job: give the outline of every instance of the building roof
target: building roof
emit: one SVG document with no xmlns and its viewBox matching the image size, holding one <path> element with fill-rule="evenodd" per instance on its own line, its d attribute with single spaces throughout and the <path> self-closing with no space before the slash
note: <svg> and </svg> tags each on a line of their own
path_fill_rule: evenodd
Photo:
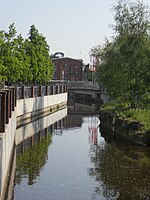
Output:
<svg viewBox="0 0 150 200">
<path fill-rule="evenodd" d="M 66 57 L 57 57 L 59 58 L 55 57 L 57 58 L 51 58 L 52 62 L 54 60 L 58 60 L 69 59 L 81 62 L 83 63 L 83 60 L 82 59 L 78 59 Z"/>
</svg>

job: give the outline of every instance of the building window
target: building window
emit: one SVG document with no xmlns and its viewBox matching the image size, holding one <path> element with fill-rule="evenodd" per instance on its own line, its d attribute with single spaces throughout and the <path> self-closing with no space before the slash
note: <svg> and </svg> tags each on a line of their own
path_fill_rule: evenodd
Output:
<svg viewBox="0 0 150 200">
<path fill-rule="evenodd" d="M 54 69 L 57 69 L 57 67 L 58 66 L 54 65 Z"/>
<path fill-rule="evenodd" d="M 64 67 L 68 67 L 68 63 L 67 65 L 65 62 Z"/>
</svg>

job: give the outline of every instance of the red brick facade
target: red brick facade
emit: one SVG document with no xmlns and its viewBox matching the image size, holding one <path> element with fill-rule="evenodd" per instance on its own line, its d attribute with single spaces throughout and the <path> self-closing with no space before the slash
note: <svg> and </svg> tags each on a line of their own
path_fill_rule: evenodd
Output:
<svg viewBox="0 0 150 200">
<path fill-rule="evenodd" d="M 83 63 L 83 61 L 82 60 L 65 57 L 60 57 L 62 58 L 53 58 L 51 59 L 54 64 L 54 74 L 53 79 L 56 80 L 64 80 L 77 81 L 81 81 L 82 79 Z"/>
</svg>

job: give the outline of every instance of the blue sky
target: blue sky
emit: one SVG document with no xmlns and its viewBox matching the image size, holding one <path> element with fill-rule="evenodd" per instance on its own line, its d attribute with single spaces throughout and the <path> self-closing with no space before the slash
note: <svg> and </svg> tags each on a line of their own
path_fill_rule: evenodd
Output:
<svg viewBox="0 0 150 200">
<path fill-rule="evenodd" d="M 116 0 L 50 0 L 25 0 L 27 1 L 19 0 L 1 0 L 0 25 L 0 30 L 4 30 L 7 31 L 10 24 L 15 22 L 16 29 L 18 34 L 22 34 L 23 38 L 27 38 L 30 26 L 34 24 L 38 31 L 43 34 L 46 38 L 51 50 L 50 53 L 54 53 L 58 51 L 64 52 L 65 56 L 74 58 L 78 58 L 83 59 L 84 63 L 89 63 L 89 53 L 91 48 L 96 45 L 104 43 L 104 37 L 109 37 L 113 34 L 112 29 L 108 26 L 113 23 L 113 13 L 111 9 L 113 4 L 115 4 Z M 142 0 L 146 4 L 150 4 L 149 0 Z"/>
</svg>

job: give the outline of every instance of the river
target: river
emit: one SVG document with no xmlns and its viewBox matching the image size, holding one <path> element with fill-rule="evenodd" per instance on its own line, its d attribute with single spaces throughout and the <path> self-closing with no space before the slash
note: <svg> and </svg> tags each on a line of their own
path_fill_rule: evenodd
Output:
<svg viewBox="0 0 150 200">
<path fill-rule="evenodd" d="M 102 133 L 100 126 L 100 117 L 98 113 L 96 113 L 97 107 L 89 105 L 76 104 L 60 111 L 19 129 L 16 135 L 16 156 L 15 177 L 12 183 L 12 200 L 117 200 L 150 199 L 150 147 L 134 147 L 127 144 L 117 142 L 107 139 L 108 132 L 104 130 Z"/>
</svg>

